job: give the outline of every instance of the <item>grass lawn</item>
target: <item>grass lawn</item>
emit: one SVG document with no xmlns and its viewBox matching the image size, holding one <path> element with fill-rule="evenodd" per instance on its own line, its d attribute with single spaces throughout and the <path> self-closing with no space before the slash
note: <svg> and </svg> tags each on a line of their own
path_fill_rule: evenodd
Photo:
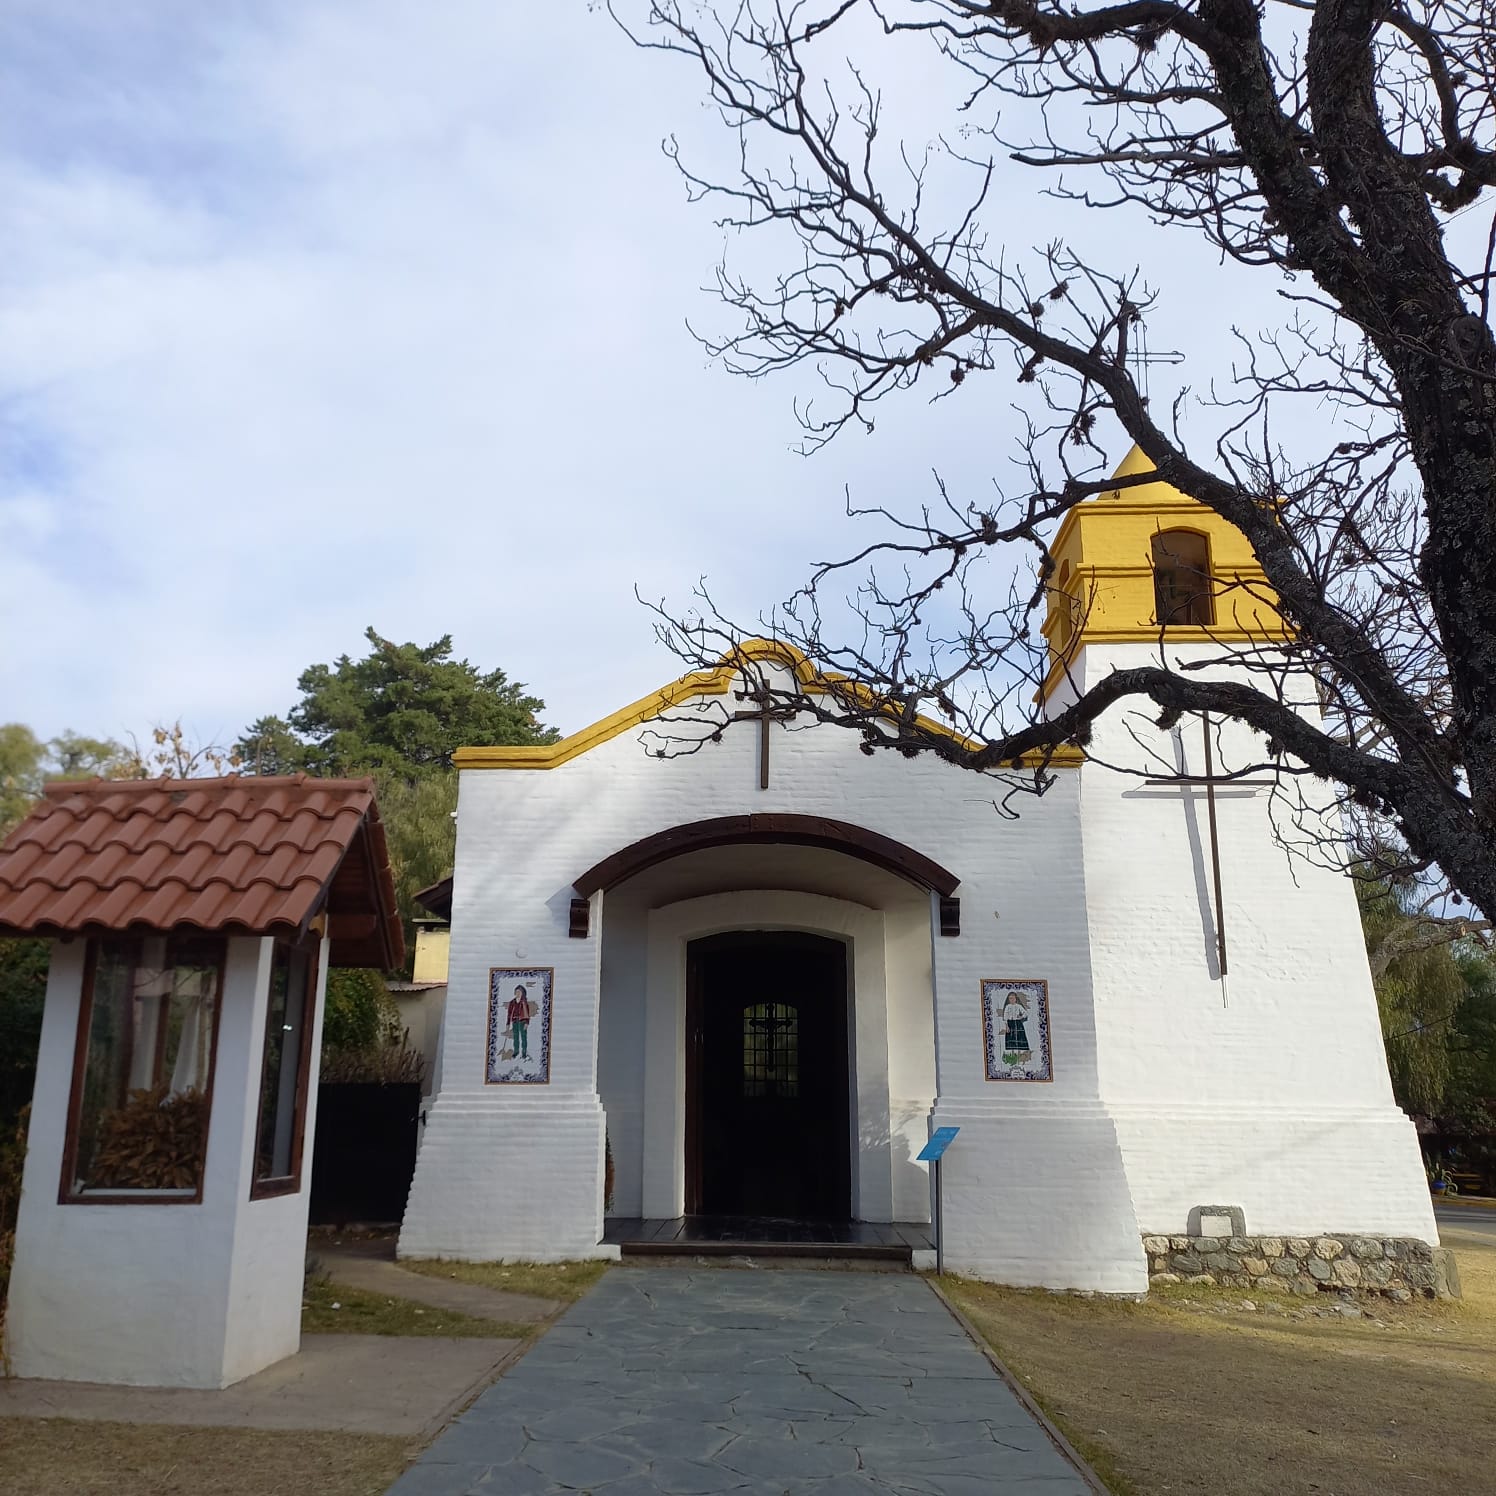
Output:
<svg viewBox="0 0 1496 1496">
<path fill-rule="evenodd" d="M 177 1427 L 51 1419 L 0 1419 L 0 1496 L 257 1496 L 268 1491 L 280 1496 L 371 1496 L 384 1491 L 400 1472 L 415 1447 L 406 1439 L 342 1433 L 284 1432 Z"/>
<path fill-rule="evenodd" d="M 1242 1310 L 1243 1293 L 1182 1287 L 1137 1304 L 1008 1290 L 957 1280 L 944 1282 L 954 1299 L 1118 1496 L 1447 1496 L 1496 1496 L 1496 1466 L 1489 1440 L 1496 1423 L 1496 1241 L 1448 1229 L 1444 1239 L 1456 1250 L 1466 1298 L 1455 1303 L 1365 1304 L 1367 1319 L 1294 1317 L 1305 1301 L 1258 1298 L 1259 1311 Z"/>
<path fill-rule="evenodd" d="M 183 1496 L 263 1496 L 373 1496 L 386 1490 L 420 1446 L 417 1440 L 348 1433 L 269 1431 L 115 1423 L 59 1419 L 0 1418 L 0 1496 Z M 541 1327 L 475 1318 L 324 1281 L 310 1283 L 303 1302 L 303 1331 L 399 1335 L 525 1338 Z"/>
<path fill-rule="evenodd" d="M 537 1327 L 533 1325 L 496 1321 L 431 1307 L 318 1279 L 308 1285 L 303 1298 L 302 1333 L 332 1333 L 526 1339 Z"/>
<path fill-rule="evenodd" d="M 524 1263 L 474 1263 L 440 1260 L 401 1260 L 400 1268 L 429 1276 L 446 1278 L 570 1303 L 582 1297 L 605 1273 L 609 1265 L 606 1261 L 582 1261 L 548 1264 Z"/>
</svg>

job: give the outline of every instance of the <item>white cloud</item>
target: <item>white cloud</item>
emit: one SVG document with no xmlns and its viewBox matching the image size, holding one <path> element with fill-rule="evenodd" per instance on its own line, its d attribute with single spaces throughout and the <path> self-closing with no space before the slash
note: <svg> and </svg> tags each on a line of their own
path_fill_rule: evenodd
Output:
<svg viewBox="0 0 1496 1496">
<path fill-rule="evenodd" d="M 11 128 L 0 131 L 0 211 L 8 254 L 0 275 L 0 409 L 10 454 L 0 482 L 0 718 L 116 734 L 181 714 L 204 734 L 228 736 L 263 711 L 284 709 L 306 664 L 358 649 L 364 625 L 423 641 L 450 631 L 461 653 L 527 681 L 549 701 L 551 719 L 570 729 L 659 683 L 672 669 L 632 591 L 681 599 L 703 571 L 739 614 L 770 605 L 798 582 L 806 561 L 846 547 L 842 491 L 896 506 L 927 495 L 932 466 L 971 487 L 1004 470 L 1014 430 L 1006 383 L 962 404 L 888 406 L 873 442 L 851 441 L 808 463 L 794 456 L 789 385 L 743 383 L 708 365 L 683 322 L 722 320 L 703 286 L 723 242 L 708 209 L 690 207 L 657 146 L 676 130 L 700 159 L 729 152 L 688 68 L 634 52 L 604 16 L 581 5 L 371 3 L 353 7 L 302 0 L 274 7 L 32 5 L 10 19 Z M 1146 237 L 1166 276 L 1186 275 L 1177 241 Z"/>
</svg>

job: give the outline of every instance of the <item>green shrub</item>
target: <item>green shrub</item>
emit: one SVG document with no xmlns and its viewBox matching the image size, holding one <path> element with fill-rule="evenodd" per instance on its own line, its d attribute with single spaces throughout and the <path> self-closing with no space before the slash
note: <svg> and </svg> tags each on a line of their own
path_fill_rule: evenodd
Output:
<svg viewBox="0 0 1496 1496">
<path fill-rule="evenodd" d="M 32 939 L 0 939 L 0 1133 L 6 1133 L 20 1112 L 31 1100 L 47 980 L 49 949 L 47 941 Z"/>
<path fill-rule="evenodd" d="M 363 969 L 343 969 L 329 971 L 320 1072 L 322 1082 L 391 1083 L 420 1082 L 424 1068 L 424 1058 L 407 1047 L 406 1036 L 397 1007 L 379 971 Z"/>
<path fill-rule="evenodd" d="M 0 1129 L 0 1340 L 3 1340 L 6 1300 L 15 1240 L 15 1227 L 20 1196 L 30 1105 L 22 1108 L 15 1122 Z M 4 1374 L 4 1367 L 0 1364 L 0 1374 Z"/>
<path fill-rule="evenodd" d="M 402 1034 L 398 1011 L 380 972 L 370 969 L 332 969 L 328 974 L 323 1035 L 323 1055 L 361 1051 L 399 1043 Z"/>
</svg>

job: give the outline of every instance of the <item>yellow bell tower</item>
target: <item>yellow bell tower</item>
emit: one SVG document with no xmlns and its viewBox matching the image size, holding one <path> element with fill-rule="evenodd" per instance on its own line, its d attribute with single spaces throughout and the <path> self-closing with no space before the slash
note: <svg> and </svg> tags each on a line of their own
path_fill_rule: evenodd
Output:
<svg viewBox="0 0 1496 1496">
<path fill-rule="evenodd" d="M 1047 701 L 1084 645 L 1095 643 L 1160 643 L 1260 644 L 1289 638 L 1274 593 L 1246 537 L 1223 517 L 1162 481 L 1113 489 L 1076 506 L 1066 515 L 1051 547 L 1056 569 L 1048 583 L 1048 611 L 1042 630 L 1048 646 L 1048 664 L 1039 699 Z M 1112 477 L 1131 478 L 1153 471 L 1149 460 L 1135 444 Z"/>
</svg>

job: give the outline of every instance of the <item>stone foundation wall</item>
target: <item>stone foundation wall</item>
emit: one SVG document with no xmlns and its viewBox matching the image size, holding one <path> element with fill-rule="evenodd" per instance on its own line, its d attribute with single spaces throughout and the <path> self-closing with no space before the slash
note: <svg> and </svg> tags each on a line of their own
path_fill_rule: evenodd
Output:
<svg viewBox="0 0 1496 1496">
<path fill-rule="evenodd" d="M 1415 1297 L 1459 1297 L 1458 1278 L 1450 1252 L 1417 1239 L 1340 1235 L 1305 1237 L 1239 1236 L 1225 1237 L 1144 1235 L 1143 1245 L 1148 1258 L 1150 1284 L 1213 1283 L 1232 1288 L 1310 1296 L 1321 1292 L 1381 1294 L 1403 1303 Z"/>
</svg>

